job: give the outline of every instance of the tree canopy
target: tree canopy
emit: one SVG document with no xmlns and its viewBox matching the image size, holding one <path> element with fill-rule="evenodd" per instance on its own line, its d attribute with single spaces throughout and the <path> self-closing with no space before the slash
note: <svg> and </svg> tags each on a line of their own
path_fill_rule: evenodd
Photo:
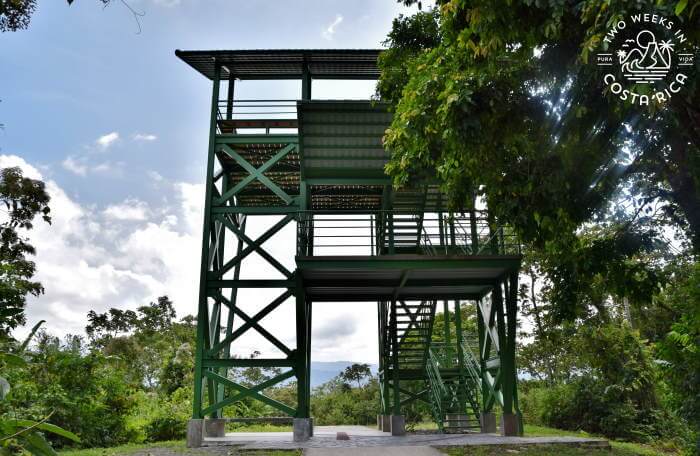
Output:
<svg viewBox="0 0 700 456">
<path fill-rule="evenodd" d="M 640 107 L 620 100 L 606 88 L 601 73 L 591 61 L 593 52 L 603 49 L 604 34 L 622 17 L 645 11 L 674 18 L 687 36 L 687 45 L 692 53 L 700 40 L 699 12 L 681 2 L 528 1 L 440 0 L 434 9 L 395 19 L 386 43 L 390 47 L 380 58 L 382 74 L 377 93 L 396 111 L 384 143 L 393 154 L 387 170 L 398 187 L 436 179 L 448 195 L 454 211 L 471 207 L 483 200 L 496 222 L 512 225 L 528 248 L 539 251 L 539 264 L 553 285 L 555 311 L 562 317 L 573 317 L 590 304 L 591 285 L 603 275 L 607 293 L 647 302 L 664 280 L 658 265 L 670 251 L 668 233 L 675 232 L 691 243 L 696 254 L 700 249 L 700 100 L 695 67 L 682 90 L 665 104 Z"/>
<path fill-rule="evenodd" d="M 0 203 L 6 215 L 0 225 L 0 336 L 7 336 L 9 330 L 25 323 L 24 310 L 27 295 L 40 295 L 44 290 L 39 282 L 32 280 L 36 269 L 35 263 L 26 257 L 35 254 L 35 250 L 24 233 L 33 228 L 34 218 L 38 215 L 47 223 L 51 222 L 49 203 L 50 198 L 43 182 L 25 177 L 19 168 L 5 168 L 0 171 Z"/>
</svg>

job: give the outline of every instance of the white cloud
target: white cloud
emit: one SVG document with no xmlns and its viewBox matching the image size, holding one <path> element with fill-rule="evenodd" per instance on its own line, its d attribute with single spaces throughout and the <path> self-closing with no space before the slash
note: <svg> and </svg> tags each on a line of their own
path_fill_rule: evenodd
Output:
<svg viewBox="0 0 700 456">
<path fill-rule="evenodd" d="M 95 141 L 97 145 L 103 149 L 109 148 L 113 143 L 119 139 L 119 132 L 112 132 L 99 137 L 96 141 Z"/>
<path fill-rule="evenodd" d="M 75 174 L 80 176 L 84 176 L 87 174 L 88 168 L 85 164 L 81 163 L 80 164 L 80 160 L 72 156 L 68 156 L 62 163 L 63 168 Z"/>
<path fill-rule="evenodd" d="M 146 203 L 133 198 L 129 198 L 119 204 L 111 205 L 104 209 L 103 213 L 108 219 L 121 220 L 142 221 L 146 220 L 149 214 L 149 209 Z"/>
<path fill-rule="evenodd" d="M 165 179 L 164 178 L 162 175 L 155 171 L 148 171 L 147 174 L 148 177 L 155 182 L 161 182 Z"/>
<path fill-rule="evenodd" d="M 136 133 L 131 138 L 135 141 L 144 141 L 149 142 L 157 140 L 157 136 L 153 134 Z"/>
<path fill-rule="evenodd" d="M 40 319 L 47 319 L 47 329 L 56 335 L 84 333 L 87 311 L 105 312 L 108 308 L 134 309 L 166 294 L 173 300 L 179 317 L 197 313 L 204 185 L 163 180 L 159 185 L 168 186 L 168 200 L 157 205 L 134 198 L 102 205 L 83 205 L 72 199 L 54 180 L 46 179 L 46 188 L 51 197 L 52 225 L 37 221 L 28 236 L 36 249 L 37 278 L 47 290 L 43 296 L 29 298 L 27 308 L 27 327 L 18 330 L 15 335 L 20 338 Z M 350 360 L 377 363 L 376 303 L 353 303 L 351 312 L 343 305 L 316 303 L 314 307 L 312 358 L 316 361 Z M 294 298 L 289 299 L 260 323 L 290 347 L 295 347 L 295 326 L 288 323 L 295 318 Z M 296 231 L 293 222 L 262 246 L 272 255 L 293 271 Z M 280 290 L 240 289 L 238 306 L 249 315 L 253 315 L 280 294 Z M 279 356 L 277 349 L 252 330 L 235 342 L 234 353 L 246 357 L 256 349 L 269 357 Z M 278 278 L 280 274 L 255 252 L 244 259 L 241 279 L 262 278 Z M 255 240 L 280 218 L 271 216 L 250 217 L 246 225 L 246 234 Z M 0 155 L 0 166 L 21 166 L 29 177 L 42 179 L 40 171 L 17 156 Z M 227 257 L 233 257 L 235 242 L 227 242 Z"/>
<path fill-rule="evenodd" d="M 321 33 L 322 37 L 327 40 L 332 40 L 337 30 L 335 29 L 343 22 L 343 15 L 337 14 L 333 22 L 324 29 Z"/>
<path fill-rule="evenodd" d="M 196 312 L 201 228 L 201 212 L 192 206 L 195 199 L 203 202 L 203 187 L 189 184 L 173 186 L 174 200 L 158 210 L 151 209 L 145 202 L 133 198 L 102 208 L 82 205 L 71 199 L 55 181 L 48 179 L 45 185 L 51 199 L 52 225 L 37 221 L 28 236 L 36 249 L 37 279 L 45 286 L 46 294 L 28 300 L 27 317 L 29 326 L 40 319 L 47 319 L 47 329 L 56 334 L 82 333 L 86 322 L 86 313 L 92 309 L 101 313 L 111 307 L 133 309 L 167 293 L 175 303 L 179 316 Z M 20 166 L 28 176 L 41 179 L 41 172 L 18 156 L 0 155 L 0 167 Z M 199 222 L 188 221 L 186 217 L 195 217 Z M 189 226 L 200 226 L 198 230 L 190 231 Z M 187 196 L 178 190 L 187 188 Z M 199 199 L 193 196 L 199 191 Z"/>
</svg>

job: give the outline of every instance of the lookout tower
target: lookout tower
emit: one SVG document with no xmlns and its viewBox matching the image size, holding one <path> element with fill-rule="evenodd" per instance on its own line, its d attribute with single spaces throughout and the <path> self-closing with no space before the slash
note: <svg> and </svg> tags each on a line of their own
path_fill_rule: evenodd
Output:
<svg viewBox="0 0 700 456">
<path fill-rule="evenodd" d="M 472 209 L 462 213 L 449 212 L 445 197 L 433 182 L 425 182 L 414 188 L 393 189 L 384 167 L 390 157 L 381 140 L 393 116 L 381 101 L 313 100 L 312 80 L 378 79 L 377 50 L 322 50 L 176 51 L 176 55 L 213 83 L 210 118 L 197 331 L 193 416 L 188 428 L 188 444 L 198 446 L 204 438 L 224 435 L 225 408 L 245 399 L 254 399 L 293 419 L 295 441 L 305 440 L 314 434 L 310 408 L 311 321 L 314 302 L 376 302 L 378 336 L 380 396 L 378 427 L 396 436 L 405 433 L 404 406 L 418 400 L 428 403 L 441 432 L 496 432 L 495 406 L 501 409 L 500 433 L 511 436 L 523 433 L 518 404 L 515 358 L 518 275 L 521 258 L 516 238 L 485 211 Z M 233 95 L 238 80 L 286 80 L 301 80 L 301 97 L 292 100 L 238 99 Z M 260 320 L 290 300 L 295 307 L 296 344 L 290 347 Z M 247 331 L 256 331 L 279 350 L 280 356 L 253 359 L 232 357 L 231 349 Z M 296 254 L 291 269 L 267 251 L 265 243 L 290 224 L 296 225 Z M 242 277 L 244 260 L 254 251 L 279 273 L 278 279 Z M 253 386 L 238 382 L 234 370 L 248 367 L 277 368 L 277 374 Z M 255 313 L 241 310 L 241 293 L 245 289 L 278 290 L 276 299 L 254 303 Z M 296 403 L 287 404 L 264 393 L 266 388 L 296 380 Z M 464 331 L 461 308 L 474 306 L 478 327 L 471 335 Z M 262 234 L 254 236 L 245 231 L 252 218 L 274 219 Z M 433 326 L 437 310 L 445 311 L 445 331 L 437 341 Z"/>
</svg>

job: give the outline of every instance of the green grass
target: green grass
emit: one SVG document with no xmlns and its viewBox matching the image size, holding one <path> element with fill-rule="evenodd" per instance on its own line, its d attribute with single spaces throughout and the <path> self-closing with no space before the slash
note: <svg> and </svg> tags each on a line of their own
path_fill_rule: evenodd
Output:
<svg viewBox="0 0 700 456">
<path fill-rule="evenodd" d="M 266 423 L 249 424 L 237 423 L 227 423 L 226 428 L 226 432 L 292 432 L 292 425 L 282 425 Z"/>
<path fill-rule="evenodd" d="M 109 448 L 99 448 L 76 450 L 69 450 L 59 451 L 59 456 L 107 456 L 150 455 L 156 456 L 167 455 L 204 456 L 213 454 L 204 448 L 194 449 L 185 448 L 185 441 L 168 441 L 148 444 L 130 444 Z M 234 447 L 226 447 L 231 456 L 302 456 L 302 450 L 252 450 L 238 449 Z"/>
<path fill-rule="evenodd" d="M 187 454 L 187 449 L 184 441 L 165 441 L 156 443 L 144 444 L 129 444 L 108 448 L 95 448 L 74 450 L 76 449 L 60 450 L 58 453 L 62 456 L 114 456 L 129 455 L 146 451 L 153 448 L 166 448 L 177 454 Z"/>
<path fill-rule="evenodd" d="M 664 455 L 664 453 L 650 452 L 645 448 L 613 446 L 611 450 L 601 449 L 580 448 L 560 445 L 531 445 L 527 446 L 509 445 L 507 446 L 501 445 L 496 446 L 464 447 L 458 447 L 446 449 L 444 448 L 440 450 L 450 456 L 499 456 L 503 455 L 516 454 L 520 456 L 576 456 L 597 455 L 604 456 L 608 455 L 617 456 L 651 456 Z"/>
</svg>

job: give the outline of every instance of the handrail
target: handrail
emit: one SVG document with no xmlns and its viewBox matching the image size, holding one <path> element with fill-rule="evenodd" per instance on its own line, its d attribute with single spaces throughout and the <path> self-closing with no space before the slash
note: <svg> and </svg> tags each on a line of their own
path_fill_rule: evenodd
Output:
<svg viewBox="0 0 700 456">
<path fill-rule="evenodd" d="M 355 255 L 373 256 L 394 253 L 422 253 L 426 255 L 435 256 L 444 250 L 446 255 L 458 248 L 460 254 L 469 256 L 483 254 L 507 255 L 520 253 L 520 246 L 516 236 L 510 231 L 506 232 L 501 228 L 499 232 L 499 247 L 494 253 L 486 250 L 492 239 L 483 237 L 477 241 L 482 248 L 475 252 L 472 247 L 472 239 L 470 234 L 465 232 L 462 224 L 474 223 L 483 233 L 489 221 L 484 211 L 454 216 L 457 234 L 447 236 L 440 230 L 441 218 L 439 214 L 426 212 L 420 217 L 411 211 L 391 210 L 323 211 L 300 211 L 297 216 L 299 233 L 298 256 Z"/>
</svg>

